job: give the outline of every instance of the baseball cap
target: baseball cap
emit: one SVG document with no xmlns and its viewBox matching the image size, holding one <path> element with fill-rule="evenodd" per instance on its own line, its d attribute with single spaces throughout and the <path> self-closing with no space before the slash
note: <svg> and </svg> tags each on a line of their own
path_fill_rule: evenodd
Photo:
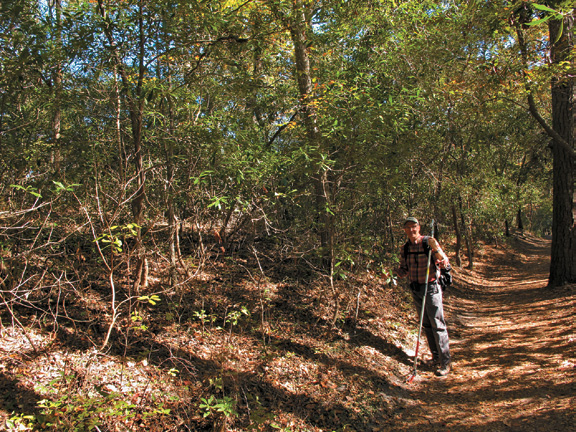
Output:
<svg viewBox="0 0 576 432">
<path fill-rule="evenodd" d="M 417 224 L 415 225 L 419 225 L 419 221 L 414 217 L 409 217 L 407 218 L 406 218 L 403 225 L 405 226 L 406 224 L 411 222 Z"/>
</svg>

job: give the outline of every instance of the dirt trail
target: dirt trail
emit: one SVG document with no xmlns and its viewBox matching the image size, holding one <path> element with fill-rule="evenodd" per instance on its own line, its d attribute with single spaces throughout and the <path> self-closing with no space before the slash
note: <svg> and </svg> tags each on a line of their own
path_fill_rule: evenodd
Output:
<svg viewBox="0 0 576 432">
<path fill-rule="evenodd" d="M 576 331 L 575 326 L 576 297 L 574 286 L 550 290 L 545 288 L 549 261 L 549 241 L 527 236 L 516 238 L 510 247 L 488 247 L 474 271 L 462 270 L 458 273 L 457 284 L 446 300 L 446 312 L 451 330 L 451 345 L 453 356 L 453 372 L 446 378 L 436 378 L 429 372 L 422 372 L 414 386 L 416 405 L 407 408 L 396 430 L 407 431 L 576 431 Z"/>
</svg>

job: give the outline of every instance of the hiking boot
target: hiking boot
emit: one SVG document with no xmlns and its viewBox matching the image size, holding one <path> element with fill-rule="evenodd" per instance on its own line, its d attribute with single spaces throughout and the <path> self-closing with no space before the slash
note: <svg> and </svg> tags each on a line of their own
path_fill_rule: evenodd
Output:
<svg viewBox="0 0 576 432">
<path fill-rule="evenodd" d="M 451 369 L 451 363 L 447 363 L 447 364 L 441 366 L 436 370 L 435 375 L 440 377 L 447 376 L 449 373 Z"/>
<path fill-rule="evenodd" d="M 436 371 L 439 367 L 440 365 L 439 360 L 435 359 L 428 359 L 422 361 L 422 364 L 425 369 L 429 371 Z"/>
</svg>

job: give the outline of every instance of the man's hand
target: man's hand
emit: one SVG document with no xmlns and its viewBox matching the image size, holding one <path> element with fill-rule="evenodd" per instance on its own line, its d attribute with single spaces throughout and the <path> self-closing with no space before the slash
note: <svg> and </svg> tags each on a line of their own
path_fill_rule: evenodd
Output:
<svg viewBox="0 0 576 432">
<path fill-rule="evenodd" d="M 440 259 L 435 261 L 437 267 L 442 269 L 446 267 L 448 264 L 448 259 Z"/>
</svg>

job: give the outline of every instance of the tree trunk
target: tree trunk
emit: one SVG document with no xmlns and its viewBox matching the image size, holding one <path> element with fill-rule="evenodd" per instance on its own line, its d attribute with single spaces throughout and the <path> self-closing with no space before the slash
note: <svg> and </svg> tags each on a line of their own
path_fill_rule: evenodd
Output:
<svg viewBox="0 0 576 432">
<path fill-rule="evenodd" d="M 136 251 L 138 263 L 134 281 L 134 285 L 135 289 L 148 286 L 148 264 L 145 255 L 145 250 L 142 237 L 142 228 L 144 212 L 145 190 L 145 174 L 143 165 L 142 132 L 144 97 L 142 88 L 145 70 L 145 42 L 143 16 L 143 0 L 140 0 L 138 5 L 139 9 L 139 20 L 138 24 L 139 34 L 138 73 L 138 78 L 134 96 L 129 100 L 133 139 L 134 151 L 134 161 L 137 179 L 137 191 L 133 199 L 132 204 L 133 215 L 136 222 L 139 226 L 137 240 L 138 247 Z"/>
<path fill-rule="evenodd" d="M 171 287 L 177 286 L 179 282 L 178 277 L 177 264 L 179 253 L 179 237 L 178 222 L 176 216 L 174 198 L 173 200 L 175 171 L 174 164 L 174 151 L 172 138 L 175 129 L 173 109 L 170 100 L 168 103 L 168 128 L 167 135 L 168 139 L 164 139 L 164 146 L 166 161 L 166 184 L 165 188 L 167 212 L 167 216 L 169 227 L 169 249 L 170 271 L 170 283 Z M 169 84 L 171 88 L 171 81 L 169 76 Z"/>
<path fill-rule="evenodd" d="M 143 89 L 144 76 L 146 69 L 145 59 L 146 53 L 143 16 L 143 0 L 138 1 L 139 14 L 138 25 L 139 38 L 138 57 L 137 61 L 138 67 L 138 74 L 136 80 L 136 87 L 132 88 L 132 80 L 129 76 L 118 49 L 118 45 L 114 37 L 113 26 L 105 7 L 103 0 L 98 0 L 98 10 L 104 21 L 104 33 L 112 50 L 112 54 L 118 73 L 121 78 L 123 91 L 129 113 L 131 124 L 132 139 L 134 151 L 134 163 L 136 174 L 137 188 L 131 203 L 132 214 L 137 225 L 137 239 L 135 248 L 137 260 L 136 269 L 134 276 L 134 288 L 137 290 L 148 285 L 148 265 L 142 239 L 142 227 L 144 213 L 145 189 L 145 173 L 143 165 L 142 133 L 143 113 L 144 102 Z"/>
<path fill-rule="evenodd" d="M 454 228 L 456 237 L 455 252 L 455 260 L 457 267 L 461 267 L 462 264 L 461 259 L 461 252 L 462 242 L 461 233 L 459 228 L 456 205 L 452 205 L 452 212 Z"/>
<path fill-rule="evenodd" d="M 524 229 L 522 214 L 522 210 L 520 207 L 517 212 L 517 228 L 519 231 L 523 231 Z"/>
<path fill-rule="evenodd" d="M 254 47 L 253 54 L 253 63 L 252 68 L 253 80 L 256 84 L 254 88 L 253 93 L 248 100 L 247 106 L 252 112 L 254 122 L 263 130 L 265 130 L 266 122 L 262 115 L 261 109 L 258 104 L 257 93 L 258 95 L 259 88 L 262 83 L 263 71 L 263 59 L 262 61 L 263 48 L 261 42 L 257 42 Z M 262 23 L 261 14 L 253 14 L 252 18 L 254 22 L 253 34 L 255 40 L 261 31 Z M 268 135 L 264 137 L 266 143 L 270 143 Z"/>
<path fill-rule="evenodd" d="M 312 79 L 309 54 L 309 46 L 307 38 L 307 30 L 310 25 L 306 13 L 305 4 L 300 0 L 293 0 L 293 15 L 290 30 L 292 40 L 294 47 L 294 53 L 298 85 L 301 101 L 301 112 L 306 129 L 308 140 L 311 145 L 317 145 L 321 154 L 322 150 L 319 141 L 319 133 L 317 123 L 317 114 L 311 101 L 312 93 Z M 333 237 L 332 233 L 333 219 L 328 211 L 329 205 L 329 178 L 327 169 L 320 165 L 320 153 L 318 157 L 319 167 L 314 183 L 316 202 L 316 212 L 318 220 L 318 230 L 320 241 L 322 264 L 325 269 L 331 268 L 333 259 Z"/>
<path fill-rule="evenodd" d="M 52 153 L 51 157 L 54 171 L 59 176 L 61 169 L 61 150 L 60 146 L 61 130 L 61 109 L 62 87 L 62 62 L 58 60 L 51 74 L 51 85 L 53 93 L 53 108 L 51 125 L 52 133 Z M 59 50 L 62 49 L 62 25 L 61 21 L 62 7 L 61 0 L 53 0 L 54 14 L 54 25 L 55 45 Z M 58 57 L 61 55 L 58 52 Z"/>
<path fill-rule="evenodd" d="M 474 255 L 473 251 L 472 232 L 471 226 L 468 225 L 463 211 L 463 207 L 462 200 L 460 200 L 460 212 L 462 227 L 464 231 L 467 249 L 467 256 L 469 261 L 468 266 L 469 269 L 473 269 L 474 265 Z"/>
<path fill-rule="evenodd" d="M 554 139 L 552 143 L 553 163 L 553 208 L 551 262 L 549 280 L 549 286 L 557 286 L 576 282 L 576 230 L 574 212 L 574 199 L 575 163 L 568 150 Z M 554 77 L 551 84 L 552 100 L 552 128 L 574 149 L 575 105 L 575 79 L 567 72 L 564 76 Z M 574 67 L 573 51 L 574 47 L 574 10 L 572 15 L 565 16 L 564 21 L 553 19 L 549 20 L 549 33 L 551 44 L 551 58 L 554 65 L 570 61 Z"/>
<path fill-rule="evenodd" d="M 389 242 L 388 244 L 392 245 L 396 244 L 395 239 L 394 227 L 395 228 L 392 218 L 392 213 L 389 202 L 386 209 L 387 215 L 387 225 L 389 236 Z"/>
</svg>

